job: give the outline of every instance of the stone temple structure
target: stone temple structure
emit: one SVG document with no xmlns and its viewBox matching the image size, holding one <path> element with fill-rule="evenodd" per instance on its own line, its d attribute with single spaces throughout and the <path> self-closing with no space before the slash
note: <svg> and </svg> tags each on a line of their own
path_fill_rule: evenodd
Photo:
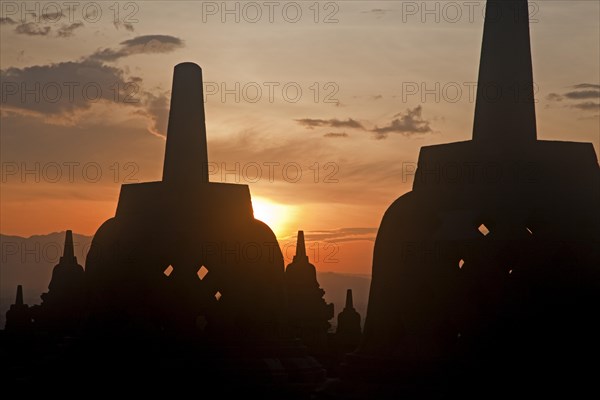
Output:
<svg viewBox="0 0 600 400">
<path fill-rule="evenodd" d="M 23 296 L 23 290 L 22 285 L 18 285 L 16 294 L 15 303 L 11 305 L 6 314 L 6 320 L 5 331 L 13 333 L 22 333 L 30 331 L 32 324 L 31 310 L 28 305 L 24 303 Z"/>
<path fill-rule="evenodd" d="M 338 315 L 338 322 L 335 337 L 335 343 L 339 350 L 345 353 L 353 351 L 359 346 L 362 335 L 361 326 L 361 317 L 360 315 L 353 306 L 353 298 L 352 289 L 347 289 L 345 308 Z"/>
<path fill-rule="evenodd" d="M 143 329 L 146 333 L 149 327 L 181 336 L 204 335 L 208 340 L 229 341 L 252 341 L 276 336 L 284 302 L 283 258 L 274 234 L 266 224 L 254 219 L 249 189 L 246 185 L 209 182 L 202 76 L 201 67 L 192 63 L 182 63 L 175 66 L 162 181 L 123 185 L 115 216 L 104 223 L 95 234 L 86 264 L 86 271 L 90 293 L 91 320 L 96 322 L 96 330 Z"/>
<path fill-rule="evenodd" d="M 593 144 L 537 140 L 527 0 L 488 0 L 487 4 L 472 141 L 422 147 L 412 191 L 398 198 L 384 214 L 375 244 L 371 288 L 363 341 L 358 351 L 347 358 L 344 373 L 348 382 L 359 380 L 371 382 L 390 396 L 420 393 L 420 397 L 438 394 L 437 390 L 452 390 L 463 395 L 479 390 L 513 393 L 520 386 L 537 394 L 562 389 L 572 393 L 596 381 L 587 366 L 596 363 L 599 353 L 598 310 L 600 301 L 600 171 Z"/>
<path fill-rule="evenodd" d="M 327 344 L 327 333 L 330 326 L 329 320 L 334 316 L 334 304 L 326 303 L 323 297 L 325 293 L 321 288 L 317 279 L 315 266 L 310 263 L 307 255 L 303 231 L 298 231 L 296 253 L 291 263 L 286 267 L 285 278 L 288 309 L 286 313 L 290 327 L 294 336 L 300 338 L 313 352 L 325 352 Z"/>
<path fill-rule="evenodd" d="M 254 218 L 249 188 L 245 185 L 209 182 L 202 74 L 201 68 L 192 62 L 175 65 L 162 181 L 123 185 L 115 216 L 104 223 L 95 234 L 86 262 L 88 297 L 87 339 L 94 338 L 104 345 L 95 354 L 101 359 L 126 352 L 146 374 L 166 383 L 165 378 L 176 379 L 186 376 L 186 385 L 194 387 L 196 377 L 202 377 L 213 391 L 218 385 L 222 393 L 245 393 L 253 387 L 261 391 L 274 385 L 280 390 L 313 386 L 325 378 L 325 370 L 315 359 L 309 356 L 300 342 L 287 334 L 284 315 L 286 308 L 283 256 L 275 236 L 268 226 Z M 220 386 L 224 380 L 233 380 L 238 384 L 231 386 Z"/>
<path fill-rule="evenodd" d="M 48 292 L 41 294 L 42 304 L 31 309 L 37 328 L 57 333 L 75 333 L 80 327 L 86 308 L 86 298 L 85 275 L 83 267 L 78 263 L 74 253 L 73 235 L 71 230 L 66 230 L 63 255 L 53 270 Z"/>
<path fill-rule="evenodd" d="M 35 332 L 23 342 L 13 335 L 0 336 L 0 348 L 11 366 L 9 382 L 34 382 L 44 388 L 53 388 L 65 376 L 81 387 L 103 387 L 109 369 L 111 387 L 134 388 L 138 394 L 169 388 L 197 390 L 202 389 L 203 393 L 235 398 L 252 394 L 265 398 L 289 398 L 307 393 L 325 380 L 326 370 L 309 353 L 300 340 L 292 336 L 286 320 L 285 275 L 283 257 L 275 236 L 268 226 L 254 218 L 249 186 L 209 182 L 202 76 L 201 67 L 190 62 L 175 66 L 162 181 L 123 185 L 115 216 L 102 224 L 94 236 L 84 271 L 74 258 L 72 232 L 67 230 L 64 253 L 54 270 L 48 292 L 43 295 L 43 305 L 34 307 Z M 15 331 L 27 325 L 23 317 L 33 315 L 22 300 L 22 291 L 19 286 L 16 303 L 9 312 L 7 330 Z M 84 314 L 74 319 L 81 305 Z M 79 302 L 82 287 L 85 299 Z"/>
</svg>

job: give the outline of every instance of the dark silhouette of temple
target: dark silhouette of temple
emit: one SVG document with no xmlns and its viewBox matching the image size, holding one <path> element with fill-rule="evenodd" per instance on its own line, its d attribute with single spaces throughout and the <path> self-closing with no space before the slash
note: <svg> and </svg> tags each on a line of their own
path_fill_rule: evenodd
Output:
<svg viewBox="0 0 600 400">
<path fill-rule="evenodd" d="M 12 333 L 25 333 L 30 331 L 32 327 L 32 320 L 30 307 L 24 303 L 23 296 L 23 290 L 22 285 L 18 285 L 16 293 L 15 303 L 11 305 L 6 314 L 6 318 L 5 331 Z"/>
<path fill-rule="evenodd" d="M 328 321 L 334 316 L 334 305 L 326 303 L 323 297 L 325 293 L 318 283 L 315 266 L 310 263 L 307 255 L 303 231 L 298 231 L 296 253 L 291 263 L 286 267 L 285 279 L 288 309 L 286 313 L 290 327 L 294 336 L 300 338 L 313 352 L 322 353 L 327 350 L 327 333 L 331 326 Z"/>
<path fill-rule="evenodd" d="M 145 331 L 148 325 L 186 336 L 203 334 L 219 340 L 229 339 L 245 341 L 275 337 L 283 310 L 284 299 L 283 276 L 283 258 L 275 236 L 268 226 L 254 218 L 248 186 L 223 183 L 212 183 L 208 181 L 206 135 L 201 68 L 194 63 L 182 63 L 175 67 L 162 181 L 123 185 L 115 217 L 105 222 L 95 234 L 86 264 L 86 270 L 90 295 L 90 312 L 99 329 L 123 329 L 123 322 L 131 329 L 136 329 L 135 323 Z"/>
<path fill-rule="evenodd" d="M 358 346 L 362 337 L 361 322 L 361 316 L 355 309 L 353 305 L 353 300 L 352 289 L 347 289 L 345 308 L 338 314 L 337 321 L 338 319 L 335 337 L 335 342 L 338 349 L 341 353 L 348 353 L 354 351 Z"/>
<path fill-rule="evenodd" d="M 375 243 L 371 290 L 361 349 L 347 358 L 344 372 L 347 382 L 370 382 L 377 390 L 370 395 L 435 397 L 443 393 L 473 395 L 483 388 L 496 394 L 514 394 L 514 390 L 522 387 L 521 393 L 579 392 L 596 380 L 587 366 L 595 363 L 600 352 L 597 310 L 600 305 L 600 171 L 592 144 L 537 140 L 530 43 L 528 4 L 526 0 L 489 0 L 487 4 L 472 141 L 422 147 L 412 191 L 398 198 L 385 213 Z"/>
<path fill-rule="evenodd" d="M 283 257 L 275 236 L 266 224 L 254 219 L 249 189 L 246 185 L 209 182 L 201 67 L 191 62 L 175 66 L 162 181 L 123 185 L 115 217 L 105 222 L 95 234 L 86 262 L 89 312 L 86 328 L 89 336 L 116 337 L 117 347 L 123 344 L 122 336 L 137 338 L 127 346 L 139 346 L 140 337 L 146 343 L 137 350 L 146 355 L 148 346 L 160 349 L 151 362 L 158 363 L 173 356 L 172 345 L 195 350 L 185 352 L 185 362 L 173 370 L 175 375 L 196 369 L 215 383 L 223 379 L 231 379 L 251 385 L 279 385 L 288 381 L 310 386 L 324 379 L 325 371 L 307 352 L 301 342 L 286 334 L 285 316 L 286 306 Z"/>
<path fill-rule="evenodd" d="M 21 331 L 33 329 L 55 335 L 76 334 L 80 328 L 86 311 L 86 292 L 85 275 L 83 267 L 77 263 L 77 259 L 74 255 L 74 248 L 72 230 L 67 230 L 65 236 L 64 250 L 59 262 L 54 268 L 47 292 L 41 295 L 42 303 L 30 307 L 23 303 L 23 291 L 22 286 L 18 284 L 16 301 L 7 313 L 6 331 Z"/>
<path fill-rule="evenodd" d="M 65 236 L 64 250 L 59 262 L 54 268 L 47 292 L 41 295 L 42 303 L 38 306 L 32 306 L 32 315 L 37 329 L 42 329 L 58 334 L 75 333 L 80 329 L 86 308 L 86 289 L 84 268 L 78 263 L 74 253 L 73 235 L 71 230 L 67 230 Z"/>
<path fill-rule="evenodd" d="M 588 394 L 598 380 L 595 366 L 600 355 L 598 314 L 600 289 L 600 169 L 592 144 L 537 140 L 527 0 L 487 0 L 473 136 L 471 141 L 422 147 L 412 191 L 400 197 L 386 210 L 376 240 L 368 311 L 361 340 L 361 318 L 353 306 L 352 291 L 348 289 L 345 308 L 338 316 L 337 333 L 328 333 L 334 305 L 326 303 L 306 251 L 303 232 L 299 230 L 296 254 L 286 269 L 276 237 L 268 226 L 254 218 L 248 186 L 209 182 L 201 68 L 188 62 L 175 66 L 162 181 L 122 185 L 116 214 L 97 230 L 83 270 L 74 255 L 72 232 L 66 232 L 65 247 L 40 306 L 26 306 L 21 285 L 7 315 L 6 329 L 0 333 L 0 357 L 8 367 L 4 377 L 9 384 L 34 384 L 47 390 L 84 387 L 88 393 L 110 383 L 110 388 L 135 388 L 138 395 L 159 389 L 193 390 L 222 397 L 299 398 L 411 398 L 496 397 Z M 324 385 L 326 371 L 313 355 L 326 361 L 332 378 Z"/>
</svg>

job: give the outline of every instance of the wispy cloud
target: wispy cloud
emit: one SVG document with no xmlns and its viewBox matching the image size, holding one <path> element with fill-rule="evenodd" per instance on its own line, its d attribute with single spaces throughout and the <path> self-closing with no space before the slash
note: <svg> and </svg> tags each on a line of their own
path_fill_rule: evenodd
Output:
<svg viewBox="0 0 600 400">
<path fill-rule="evenodd" d="M 70 37 L 74 35 L 74 31 L 79 28 L 83 27 L 85 25 L 81 22 L 77 22 L 70 24 L 61 26 L 57 32 L 57 36 L 60 37 Z"/>
<path fill-rule="evenodd" d="M 330 138 L 345 138 L 350 136 L 347 133 L 343 132 L 337 133 L 339 132 L 331 132 L 323 134 L 323 137 Z"/>
<path fill-rule="evenodd" d="M 551 102 L 561 102 L 564 100 L 571 100 L 575 101 L 586 100 L 593 100 L 600 99 L 600 85 L 587 83 L 580 83 L 582 84 L 573 85 L 572 88 L 577 90 L 567 92 L 562 94 L 555 93 L 551 93 L 545 98 Z M 564 106 L 567 107 L 577 109 L 584 111 L 597 111 L 600 106 L 598 102 L 590 101 L 585 101 L 578 103 Z"/>
<path fill-rule="evenodd" d="M 364 240 L 369 241 L 374 241 L 378 228 L 372 227 L 350 227 L 348 228 L 342 228 L 330 230 L 308 231 L 304 231 L 305 235 L 305 240 L 308 242 L 318 242 L 337 243 L 353 241 L 360 241 Z M 282 239 L 292 241 L 297 239 L 297 235 L 293 235 Z"/>
<path fill-rule="evenodd" d="M 0 25 L 14 25 L 18 23 L 16 21 L 9 17 L 0 17 Z"/>
<path fill-rule="evenodd" d="M 593 102 L 589 101 L 591 102 L 585 102 L 572 105 L 571 107 L 574 108 L 586 111 L 596 111 L 600 110 L 600 103 Z"/>
<path fill-rule="evenodd" d="M 419 134 L 424 134 L 432 132 L 429 121 L 423 119 L 422 114 L 422 106 L 418 106 L 413 109 L 408 109 L 403 113 L 399 113 L 395 115 L 393 120 L 386 126 L 381 127 L 377 127 L 372 130 L 376 135 L 376 139 L 385 139 L 389 133 L 397 133 L 407 137 Z"/>
<path fill-rule="evenodd" d="M 578 84 L 573 86 L 573 88 L 578 89 L 596 89 L 600 90 L 600 85 L 596 84 L 582 83 L 583 84 Z"/>
<path fill-rule="evenodd" d="M 346 120 L 332 119 L 324 120 L 326 119 L 312 119 L 306 118 L 304 119 L 295 119 L 299 124 L 309 129 L 313 129 L 316 127 L 321 127 L 344 128 L 364 129 L 364 126 L 359 122 L 350 118 Z"/>
<path fill-rule="evenodd" d="M 118 49 L 108 48 L 102 49 L 97 51 L 90 56 L 90 59 L 108 62 L 112 62 L 124 57 L 136 54 L 145 54 L 168 53 L 180 48 L 184 47 L 184 42 L 179 38 L 168 35 L 146 35 L 136 37 L 132 39 L 121 42 Z"/>
<path fill-rule="evenodd" d="M 295 121 L 308 129 L 314 129 L 318 127 L 339 128 L 349 128 L 356 129 L 375 134 L 374 138 L 379 140 L 387 138 L 390 133 L 400 134 L 406 137 L 410 137 L 416 135 L 421 135 L 433 132 L 430 125 L 430 121 L 423 118 L 422 113 L 422 105 L 396 114 L 391 121 L 380 127 L 376 125 L 374 129 L 369 129 L 355 119 L 349 118 L 345 120 L 335 119 L 312 119 L 308 118 L 300 119 L 296 119 Z M 349 137 L 346 133 L 338 133 L 330 132 L 323 135 L 325 137 Z"/>
<path fill-rule="evenodd" d="M 51 29 L 49 26 L 42 26 L 33 22 L 24 23 L 19 25 L 15 28 L 15 32 L 19 34 L 23 34 L 31 36 L 46 36 L 50 33 Z"/>
</svg>

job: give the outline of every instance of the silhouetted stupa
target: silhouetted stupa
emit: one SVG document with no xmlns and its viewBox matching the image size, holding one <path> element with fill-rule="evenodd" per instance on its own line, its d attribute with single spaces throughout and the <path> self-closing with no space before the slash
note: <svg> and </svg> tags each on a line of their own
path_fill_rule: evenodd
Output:
<svg viewBox="0 0 600 400">
<path fill-rule="evenodd" d="M 338 314 L 337 321 L 337 327 L 335 337 L 335 343 L 339 350 L 346 353 L 355 350 L 358 346 L 362 337 L 361 324 L 361 316 L 355 309 L 353 306 L 353 300 L 352 289 L 347 289 L 345 308 Z"/>
<path fill-rule="evenodd" d="M 11 305 L 9 309 L 6 313 L 5 331 L 13 333 L 23 333 L 29 331 L 32 326 L 32 321 L 31 312 L 29 306 L 23 302 L 23 290 L 22 285 L 18 285 L 16 294 L 15 303 Z"/>
<path fill-rule="evenodd" d="M 42 301 L 41 305 L 33 307 L 32 311 L 35 319 L 36 327 L 57 332 L 74 332 L 79 328 L 85 311 L 86 303 L 85 275 L 83 267 L 79 265 L 74 254 L 74 247 L 72 231 L 67 229 L 65 236 L 64 250 L 58 264 L 54 267 L 51 280 L 48 287 L 48 292 L 41 295 Z"/>
<path fill-rule="evenodd" d="M 389 386 L 386 393 L 405 394 L 413 390 L 426 397 L 442 387 L 465 395 L 482 387 L 496 392 L 522 386 L 539 391 L 560 387 L 575 390 L 594 381 L 585 366 L 595 363 L 599 354 L 597 312 L 600 301 L 600 171 L 593 144 L 537 140 L 527 0 L 489 0 L 487 4 L 472 141 L 422 147 L 412 191 L 398 198 L 384 215 L 375 243 L 371 289 L 363 341 L 359 351 L 349 357 L 344 371 L 347 381 L 361 380 Z M 527 372 L 533 370 L 544 381 L 537 381 Z"/>
<path fill-rule="evenodd" d="M 186 335 L 195 335 L 200 331 L 214 338 L 246 341 L 274 335 L 281 315 L 283 302 L 283 258 L 275 236 L 268 226 L 254 218 L 248 185 L 209 182 L 201 67 L 192 63 L 183 63 L 175 66 L 162 181 L 123 185 L 115 217 L 105 222 L 94 237 L 86 265 L 91 298 L 92 315 L 104 330 L 112 322 L 121 330 L 123 321 L 137 321 L 145 328 L 147 324 Z"/>
<path fill-rule="evenodd" d="M 315 266 L 310 263 L 307 255 L 303 231 L 298 231 L 296 253 L 291 263 L 286 267 L 285 278 L 288 301 L 287 299 L 288 308 L 287 315 L 289 323 L 295 336 L 301 339 L 313 351 L 324 351 L 327 345 L 327 333 L 330 326 L 329 320 L 333 318 L 334 310 L 332 303 L 327 304 L 323 298 L 325 291 L 321 289 L 317 279 Z"/>
<path fill-rule="evenodd" d="M 274 233 L 261 221 L 254 219 L 248 185 L 209 182 L 201 67 L 190 62 L 175 66 L 162 181 L 123 185 L 115 217 L 108 220 L 98 229 L 87 257 L 86 270 L 89 292 L 89 321 L 86 328 L 93 336 L 115 338 L 113 345 L 138 348 L 139 359 L 153 357 L 146 367 L 175 375 L 192 373 L 206 378 L 213 389 L 224 379 L 235 380 L 238 384 L 224 390 L 245 392 L 250 386 L 280 385 L 290 380 L 298 386 L 311 386 L 324 379 L 325 372 L 300 343 L 284 335 L 285 290 L 283 257 Z M 178 354 L 183 361 L 165 371 L 163 364 Z"/>
</svg>

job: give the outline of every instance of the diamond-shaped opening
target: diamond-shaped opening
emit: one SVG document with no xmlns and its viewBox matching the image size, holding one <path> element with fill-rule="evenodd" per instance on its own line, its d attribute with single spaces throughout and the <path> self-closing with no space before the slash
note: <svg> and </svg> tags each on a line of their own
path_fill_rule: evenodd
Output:
<svg viewBox="0 0 600 400">
<path fill-rule="evenodd" d="M 201 281 L 202 280 L 203 280 L 208 273 L 208 269 L 204 266 L 200 266 L 202 267 L 198 270 L 197 274 Z"/>
<path fill-rule="evenodd" d="M 462 259 L 460 259 L 458 265 L 459 269 L 462 269 L 465 263 L 466 262 Z"/>
<path fill-rule="evenodd" d="M 214 296 L 217 301 L 219 301 L 221 299 L 222 295 L 219 291 L 217 291 Z"/>
<path fill-rule="evenodd" d="M 490 231 L 485 224 L 481 224 L 478 228 L 479 232 L 483 235 L 486 236 L 490 233 Z"/>
<path fill-rule="evenodd" d="M 170 276 L 173 271 L 173 268 L 170 264 L 163 272 L 166 277 Z"/>
</svg>

